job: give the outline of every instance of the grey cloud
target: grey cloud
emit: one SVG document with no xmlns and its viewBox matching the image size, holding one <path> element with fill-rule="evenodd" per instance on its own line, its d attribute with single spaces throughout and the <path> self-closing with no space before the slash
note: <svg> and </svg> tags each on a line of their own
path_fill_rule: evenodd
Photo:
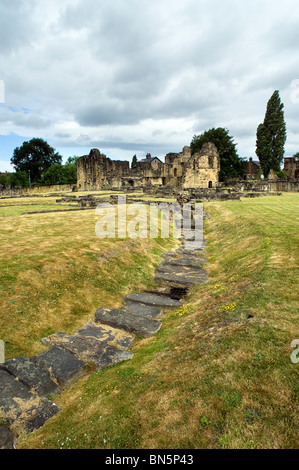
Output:
<svg viewBox="0 0 299 470">
<path fill-rule="evenodd" d="M 9 2 L 3 1 L 1 2 L 0 11 L 0 54 L 5 54 L 18 49 L 29 43 L 37 35 L 37 24 L 33 15 L 32 15 L 36 2 L 35 0 L 28 2 L 24 0 L 9 0 Z"/>
<path fill-rule="evenodd" d="M 91 127 L 114 125 L 126 125 L 138 123 L 142 118 L 142 111 L 139 109 L 135 111 L 128 106 L 126 107 L 124 103 L 114 102 L 112 99 L 111 102 L 100 104 L 102 103 L 83 106 L 77 110 L 75 117 L 82 126 L 93 126 Z"/>
<path fill-rule="evenodd" d="M 43 0 L 43 7 L 36 1 L 10 0 L 1 4 L 0 27 L 0 49 L 3 53 L 4 75 L 8 105 L 16 105 L 18 113 L 1 111 L 2 122 L 11 127 L 38 129 L 45 139 L 49 133 L 63 143 L 81 146 L 95 145 L 90 135 L 100 135 L 99 144 L 134 150 L 150 145 L 150 137 L 155 140 L 159 132 L 169 152 L 173 141 L 177 145 L 181 131 L 181 122 L 189 123 L 190 137 L 212 127 L 226 127 L 246 146 L 250 137 L 254 145 L 256 128 L 264 116 L 267 101 L 275 89 L 281 90 L 290 127 L 295 130 L 299 114 L 298 107 L 292 106 L 289 96 L 289 83 L 297 77 L 298 54 L 294 42 L 297 37 L 298 14 L 293 13 L 297 1 L 285 0 L 283 9 L 280 2 L 272 0 L 270 10 L 269 3 L 254 0 L 250 2 L 194 0 L 178 1 L 116 0 L 109 2 L 95 0 L 73 1 Z M 110 140 L 103 135 L 108 129 L 119 138 Z M 44 19 L 50 17 L 46 26 L 37 15 L 44 8 Z M 34 113 L 26 114 L 19 109 L 23 106 L 34 109 Z M 179 121 L 171 129 L 166 122 L 171 119 Z M 158 125 L 149 126 L 148 121 L 160 120 Z M 135 129 L 141 144 L 136 143 L 133 136 Z M 55 126 L 59 120 L 59 133 Z M 66 126 L 65 132 L 61 126 L 64 122 Z"/>
<path fill-rule="evenodd" d="M 0 110 L 0 118 L 2 122 L 10 123 L 13 125 L 26 128 L 39 129 L 44 129 L 48 127 L 48 126 L 52 124 L 51 120 L 44 118 L 37 114 L 31 113 L 26 112 L 28 111 L 20 110 L 9 110 L 8 108 L 2 107 Z"/>
<path fill-rule="evenodd" d="M 91 148 L 98 148 L 99 150 L 104 149 L 104 154 L 106 150 L 118 149 L 126 151 L 131 151 L 140 155 L 146 155 L 148 152 L 156 156 L 164 156 L 170 152 L 177 152 L 182 150 L 176 146 L 166 143 L 157 144 L 151 141 L 143 142 L 137 142 L 117 140 L 107 141 L 95 140 L 91 140 Z M 107 157 L 109 154 L 107 151 Z"/>
<path fill-rule="evenodd" d="M 71 138 L 71 134 L 67 133 L 66 133 L 60 132 L 62 133 L 56 133 L 55 136 L 56 138 L 61 139 L 67 139 Z"/>
</svg>

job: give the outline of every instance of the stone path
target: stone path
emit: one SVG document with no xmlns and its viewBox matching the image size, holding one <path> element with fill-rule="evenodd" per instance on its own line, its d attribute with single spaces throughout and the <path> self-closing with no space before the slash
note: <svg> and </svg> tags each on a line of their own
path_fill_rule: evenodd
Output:
<svg viewBox="0 0 299 470">
<path fill-rule="evenodd" d="M 101 307 L 95 313 L 94 321 L 89 322 L 72 335 L 59 332 L 42 339 L 42 343 L 49 348 L 41 354 L 30 359 L 22 357 L 13 358 L 0 365 L 0 415 L 5 425 L 15 427 L 23 432 L 29 433 L 42 426 L 49 419 L 61 410 L 49 397 L 58 394 L 88 372 L 88 365 L 93 365 L 99 371 L 106 367 L 131 359 L 133 355 L 129 350 L 137 335 L 144 337 L 154 336 L 162 327 L 161 318 L 164 312 L 182 306 L 182 298 L 191 286 L 203 283 L 208 280 L 208 274 L 204 267 L 206 260 L 204 255 L 205 247 L 196 240 L 190 247 L 190 239 L 195 235 L 189 232 L 182 239 L 182 246 L 174 252 L 162 254 L 163 260 L 154 272 L 157 289 L 154 293 L 132 293 L 123 299 L 123 307 L 116 309 Z M 8 435 L 0 426 L 0 449 L 6 446 L 1 441 L 1 435 Z"/>
</svg>

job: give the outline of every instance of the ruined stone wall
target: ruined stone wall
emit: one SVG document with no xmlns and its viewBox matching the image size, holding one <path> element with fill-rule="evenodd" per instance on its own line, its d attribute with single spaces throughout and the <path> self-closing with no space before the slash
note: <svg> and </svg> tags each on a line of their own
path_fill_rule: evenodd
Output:
<svg viewBox="0 0 299 470">
<path fill-rule="evenodd" d="M 155 160 L 151 162 L 138 162 L 135 171 L 138 175 L 142 176 L 145 178 L 162 178 L 164 175 L 164 165 L 163 163 L 158 161 L 159 160 Z"/>
<path fill-rule="evenodd" d="M 190 147 L 185 146 L 181 153 L 170 153 L 166 155 L 164 164 L 157 158 L 150 159 L 137 163 L 136 167 L 131 170 L 129 162 L 119 161 L 114 161 L 102 154 L 96 149 L 91 150 L 90 155 L 79 158 L 77 163 L 78 175 L 78 180 L 77 184 L 78 190 L 96 190 L 108 188 L 136 188 L 150 185 L 157 186 L 170 186 L 176 188 L 203 188 L 216 187 L 219 180 L 219 172 L 220 168 L 218 151 L 214 144 L 209 143 L 204 146 L 201 151 L 192 156 Z"/>
<path fill-rule="evenodd" d="M 4 189 L 0 189 L 0 197 L 10 197 L 31 196 L 41 196 L 47 193 L 62 193 L 68 191 L 76 191 L 76 184 L 66 184 L 64 185 L 52 185 L 40 186 L 29 188 L 22 188 Z"/>
<path fill-rule="evenodd" d="M 194 154 L 187 162 L 184 168 L 184 175 L 182 183 L 182 188 L 215 188 L 219 182 L 220 160 L 218 151 L 216 147 L 213 143 L 207 143 L 202 147 L 201 151 Z"/>
<path fill-rule="evenodd" d="M 293 158 L 285 158 L 284 161 L 284 169 L 283 169 L 286 174 L 288 178 L 294 179 L 299 178 L 299 161 L 297 161 Z"/>
<path fill-rule="evenodd" d="M 78 190 L 97 190 L 111 186 L 116 187 L 121 186 L 121 178 L 129 176 L 130 172 L 130 167 L 129 162 L 123 161 L 114 161 L 106 157 L 106 155 L 100 153 L 98 149 L 92 149 L 89 155 L 79 158 L 77 162 L 77 186 Z"/>
<path fill-rule="evenodd" d="M 221 183 L 221 188 L 232 188 L 237 191 L 244 192 L 248 191 L 267 192 L 299 192 L 299 180 L 291 179 L 265 179 L 267 180 L 249 181 L 228 180 Z"/>
</svg>

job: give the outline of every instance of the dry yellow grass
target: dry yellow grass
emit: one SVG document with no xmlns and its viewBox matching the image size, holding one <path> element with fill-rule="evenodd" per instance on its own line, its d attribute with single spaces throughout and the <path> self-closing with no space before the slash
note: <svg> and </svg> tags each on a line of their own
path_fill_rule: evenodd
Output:
<svg viewBox="0 0 299 470">
<path fill-rule="evenodd" d="M 206 208 L 213 215 L 206 225 L 210 282 L 193 289 L 185 300 L 187 307 L 181 316 L 175 312 L 166 312 L 162 328 L 153 339 L 140 340 L 133 346 L 134 358 L 128 362 L 94 374 L 56 398 L 63 410 L 39 431 L 18 441 L 21 448 L 164 449 L 222 448 L 227 449 L 277 449 L 298 448 L 299 374 L 298 364 L 293 364 L 290 359 L 292 340 L 298 337 L 298 225 L 299 195 L 293 194 L 280 197 L 207 204 Z M 290 255 L 295 259 L 289 264 Z"/>
<path fill-rule="evenodd" d="M 0 243 L 1 249 L 0 298 L 1 313 L 0 323 L 1 337 L 6 343 L 6 358 L 18 355 L 32 356 L 42 351 L 41 338 L 57 331 L 72 333 L 86 322 L 93 319 L 96 309 L 102 306 L 113 307 L 120 306 L 123 297 L 131 291 L 142 289 L 152 284 L 152 273 L 159 260 L 159 255 L 165 248 L 176 245 L 177 241 L 150 239 L 107 239 L 101 240 L 96 236 L 95 229 L 98 216 L 92 211 L 22 215 L 6 215 L 0 231 Z"/>
</svg>

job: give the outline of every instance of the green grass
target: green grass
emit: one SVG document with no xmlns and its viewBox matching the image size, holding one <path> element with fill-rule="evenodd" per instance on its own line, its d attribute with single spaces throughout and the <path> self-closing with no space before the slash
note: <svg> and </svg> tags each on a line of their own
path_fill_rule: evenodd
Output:
<svg viewBox="0 0 299 470">
<path fill-rule="evenodd" d="M 88 376 L 54 399 L 62 407 L 62 411 L 32 435 L 18 438 L 18 448 L 147 449 L 237 449 L 279 449 L 298 448 L 298 430 L 299 366 L 290 361 L 291 341 L 299 337 L 298 324 L 298 228 L 299 194 L 285 194 L 281 197 L 269 197 L 205 204 L 212 217 L 206 223 L 206 236 L 208 240 L 209 282 L 192 290 L 187 297 L 184 308 L 166 313 L 163 322 L 163 327 L 154 338 L 137 340 L 131 348 L 135 356 L 132 360 Z M 90 239 L 86 244 L 86 267 L 92 262 Z M 107 289 L 114 289 L 112 280 Z"/>
<path fill-rule="evenodd" d="M 59 211 L 63 209 L 72 209 L 75 207 L 73 206 L 59 206 L 55 204 L 51 204 L 47 205 L 40 204 L 38 205 L 24 205 L 14 206 L 0 207 L 0 218 L 1 224 L 3 224 L 6 217 L 19 216 L 24 214 L 28 212 L 34 212 L 51 211 L 56 210 L 54 211 Z"/>
<path fill-rule="evenodd" d="M 124 296 L 134 290 L 152 287 L 154 267 L 159 263 L 159 256 L 162 252 L 175 246 L 177 241 L 160 239 L 146 240 L 98 239 L 95 233 L 95 227 L 98 219 L 94 210 L 86 211 L 22 215 L 17 211 L 25 209 L 23 206 L 2 208 L 3 217 L 0 234 L 1 253 L 0 266 L 0 306 L 1 310 L 0 323 L 1 338 L 5 343 L 6 358 L 25 355 L 30 357 L 44 350 L 41 340 L 44 336 L 59 331 L 73 333 L 86 322 L 93 319 L 96 309 L 102 306 L 113 307 L 120 306 Z"/>
</svg>

